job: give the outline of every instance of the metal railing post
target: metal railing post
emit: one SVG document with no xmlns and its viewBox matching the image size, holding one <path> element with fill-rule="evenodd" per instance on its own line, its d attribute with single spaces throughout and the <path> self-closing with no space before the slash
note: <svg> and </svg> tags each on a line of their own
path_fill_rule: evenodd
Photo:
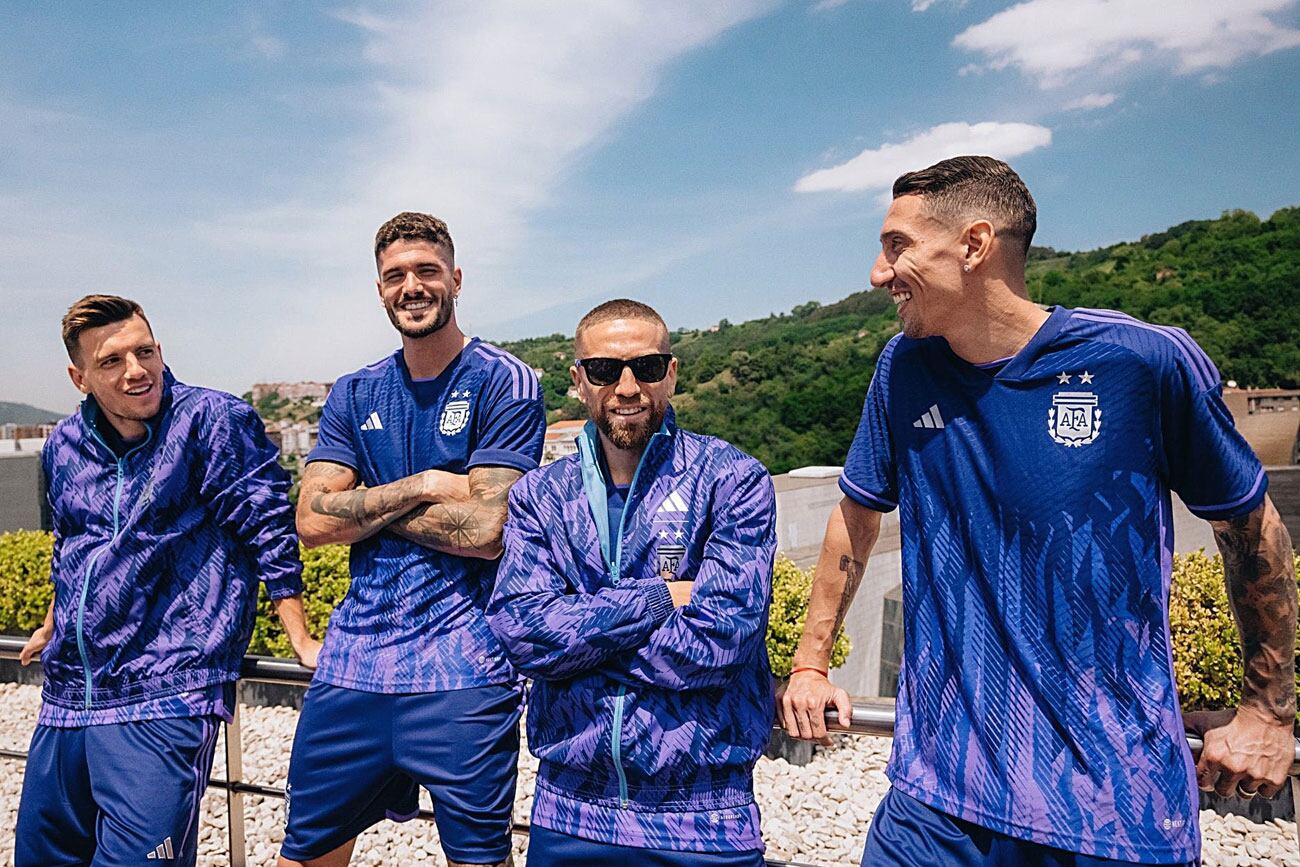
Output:
<svg viewBox="0 0 1300 867">
<path fill-rule="evenodd" d="M 1297 838 L 1297 843 L 1300 847 L 1300 777 L 1294 776 L 1290 776 L 1290 783 L 1293 800 L 1293 807 L 1295 814 Z"/>
<path fill-rule="evenodd" d="M 236 701 L 231 721 L 225 725 L 225 747 L 228 838 L 228 849 L 231 867 L 246 867 L 246 848 L 244 818 L 244 795 L 237 787 L 242 781 L 242 758 L 241 713 L 238 702 Z"/>
</svg>

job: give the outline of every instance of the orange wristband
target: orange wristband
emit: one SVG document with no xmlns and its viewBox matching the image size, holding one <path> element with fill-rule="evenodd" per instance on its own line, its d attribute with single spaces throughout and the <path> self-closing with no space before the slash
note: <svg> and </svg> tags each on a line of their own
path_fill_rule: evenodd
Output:
<svg viewBox="0 0 1300 867">
<path fill-rule="evenodd" d="M 791 669 L 791 676 L 798 673 L 808 671 L 813 671 L 819 673 L 824 677 L 828 677 L 828 671 L 819 668 L 808 666 L 802 666 Z"/>
</svg>

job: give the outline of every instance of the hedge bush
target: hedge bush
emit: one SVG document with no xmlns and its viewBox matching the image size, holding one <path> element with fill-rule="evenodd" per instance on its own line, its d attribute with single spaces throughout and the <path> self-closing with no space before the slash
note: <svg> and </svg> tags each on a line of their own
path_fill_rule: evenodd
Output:
<svg viewBox="0 0 1300 867">
<path fill-rule="evenodd" d="M 1221 557 L 1195 553 L 1175 557 L 1170 603 L 1170 621 L 1176 680 L 1184 709 L 1215 709 L 1235 706 L 1240 697 L 1242 670 L 1239 642 L 1226 595 Z M 20 531 L 0 535 L 0 632 L 25 636 L 41 624 L 53 593 L 49 577 L 52 554 L 52 534 L 42 532 Z M 785 557 L 778 557 L 774 571 L 773 594 L 767 641 L 773 672 L 779 676 L 788 675 L 806 614 L 811 571 L 801 570 Z M 304 606 L 313 634 L 323 636 L 331 611 L 343 599 L 349 584 L 347 546 L 327 546 L 302 552 L 305 587 Z M 263 588 L 259 601 L 259 611 L 249 652 L 290 657 L 291 650 Z M 831 665 L 838 668 L 846 661 L 851 645 L 842 632 L 834 644 Z M 1300 554 L 1295 563 L 1300 573 Z M 1300 636 L 1296 653 L 1300 657 Z"/>
</svg>

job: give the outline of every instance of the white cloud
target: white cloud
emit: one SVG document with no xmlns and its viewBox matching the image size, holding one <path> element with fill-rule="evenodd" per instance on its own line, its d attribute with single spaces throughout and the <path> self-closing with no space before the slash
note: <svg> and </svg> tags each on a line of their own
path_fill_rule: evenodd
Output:
<svg viewBox="0 0 1300 867">
<path fill-rule="evenodd" d="M 1062 108 L 1069 111 L 1101 109 L 1113 104 L 1118 97 L 1117 93 L 1090 93 L 1065 103 Z"/>
<path fill-rule="evenodd" d="M 823 12 L 832 10 L 843 6 L 847 4 L 850 0 L 818 0 L 812 8 L 812 12 Z"/>
<path fill-rule="evenodd" d="M 888 190 L 899 175 L 922 168 L 949 157 L 966 154 L 979 154 L 1008 159 L 1051 144 L 1051 129 L 1033 124 L 988 122 L 972 124 L 953 122 L 938 125 L 903 142 L 865 150 L 857 156 L 840 165 L 812 172 L 799 179 L 794 188 L 798 192 Z"/>
<path fill-rule="evenodd" d="M 1027 0 L 961 32 L 954 40 L 955 46 L 985 55 L 987 66 L 995 69 L 1016 68 L 1046 87 L 1058 86 L 1074 76 L 1091 71 L 1104 73 L 1149 59 L 1170 63 L 1179 74 L 1226 67 L 1244 59 L 1300 45 L 1300 31 L 1275 21 L 1269 16 L 1297 5 L 1296 0 L 1176 0 Z"/>
</svg>

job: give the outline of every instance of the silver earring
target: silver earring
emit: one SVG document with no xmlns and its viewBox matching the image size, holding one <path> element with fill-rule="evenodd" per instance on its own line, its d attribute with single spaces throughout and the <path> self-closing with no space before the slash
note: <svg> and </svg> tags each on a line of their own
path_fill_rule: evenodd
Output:
<svg viewBox="0 0 1300 867">
<path fill-rule="evenodd" d="M 968 264 L 964 264 L 962 267 L 963 272 L 968 273 L 971 271 L 971 266 Z"/>
</svg>

